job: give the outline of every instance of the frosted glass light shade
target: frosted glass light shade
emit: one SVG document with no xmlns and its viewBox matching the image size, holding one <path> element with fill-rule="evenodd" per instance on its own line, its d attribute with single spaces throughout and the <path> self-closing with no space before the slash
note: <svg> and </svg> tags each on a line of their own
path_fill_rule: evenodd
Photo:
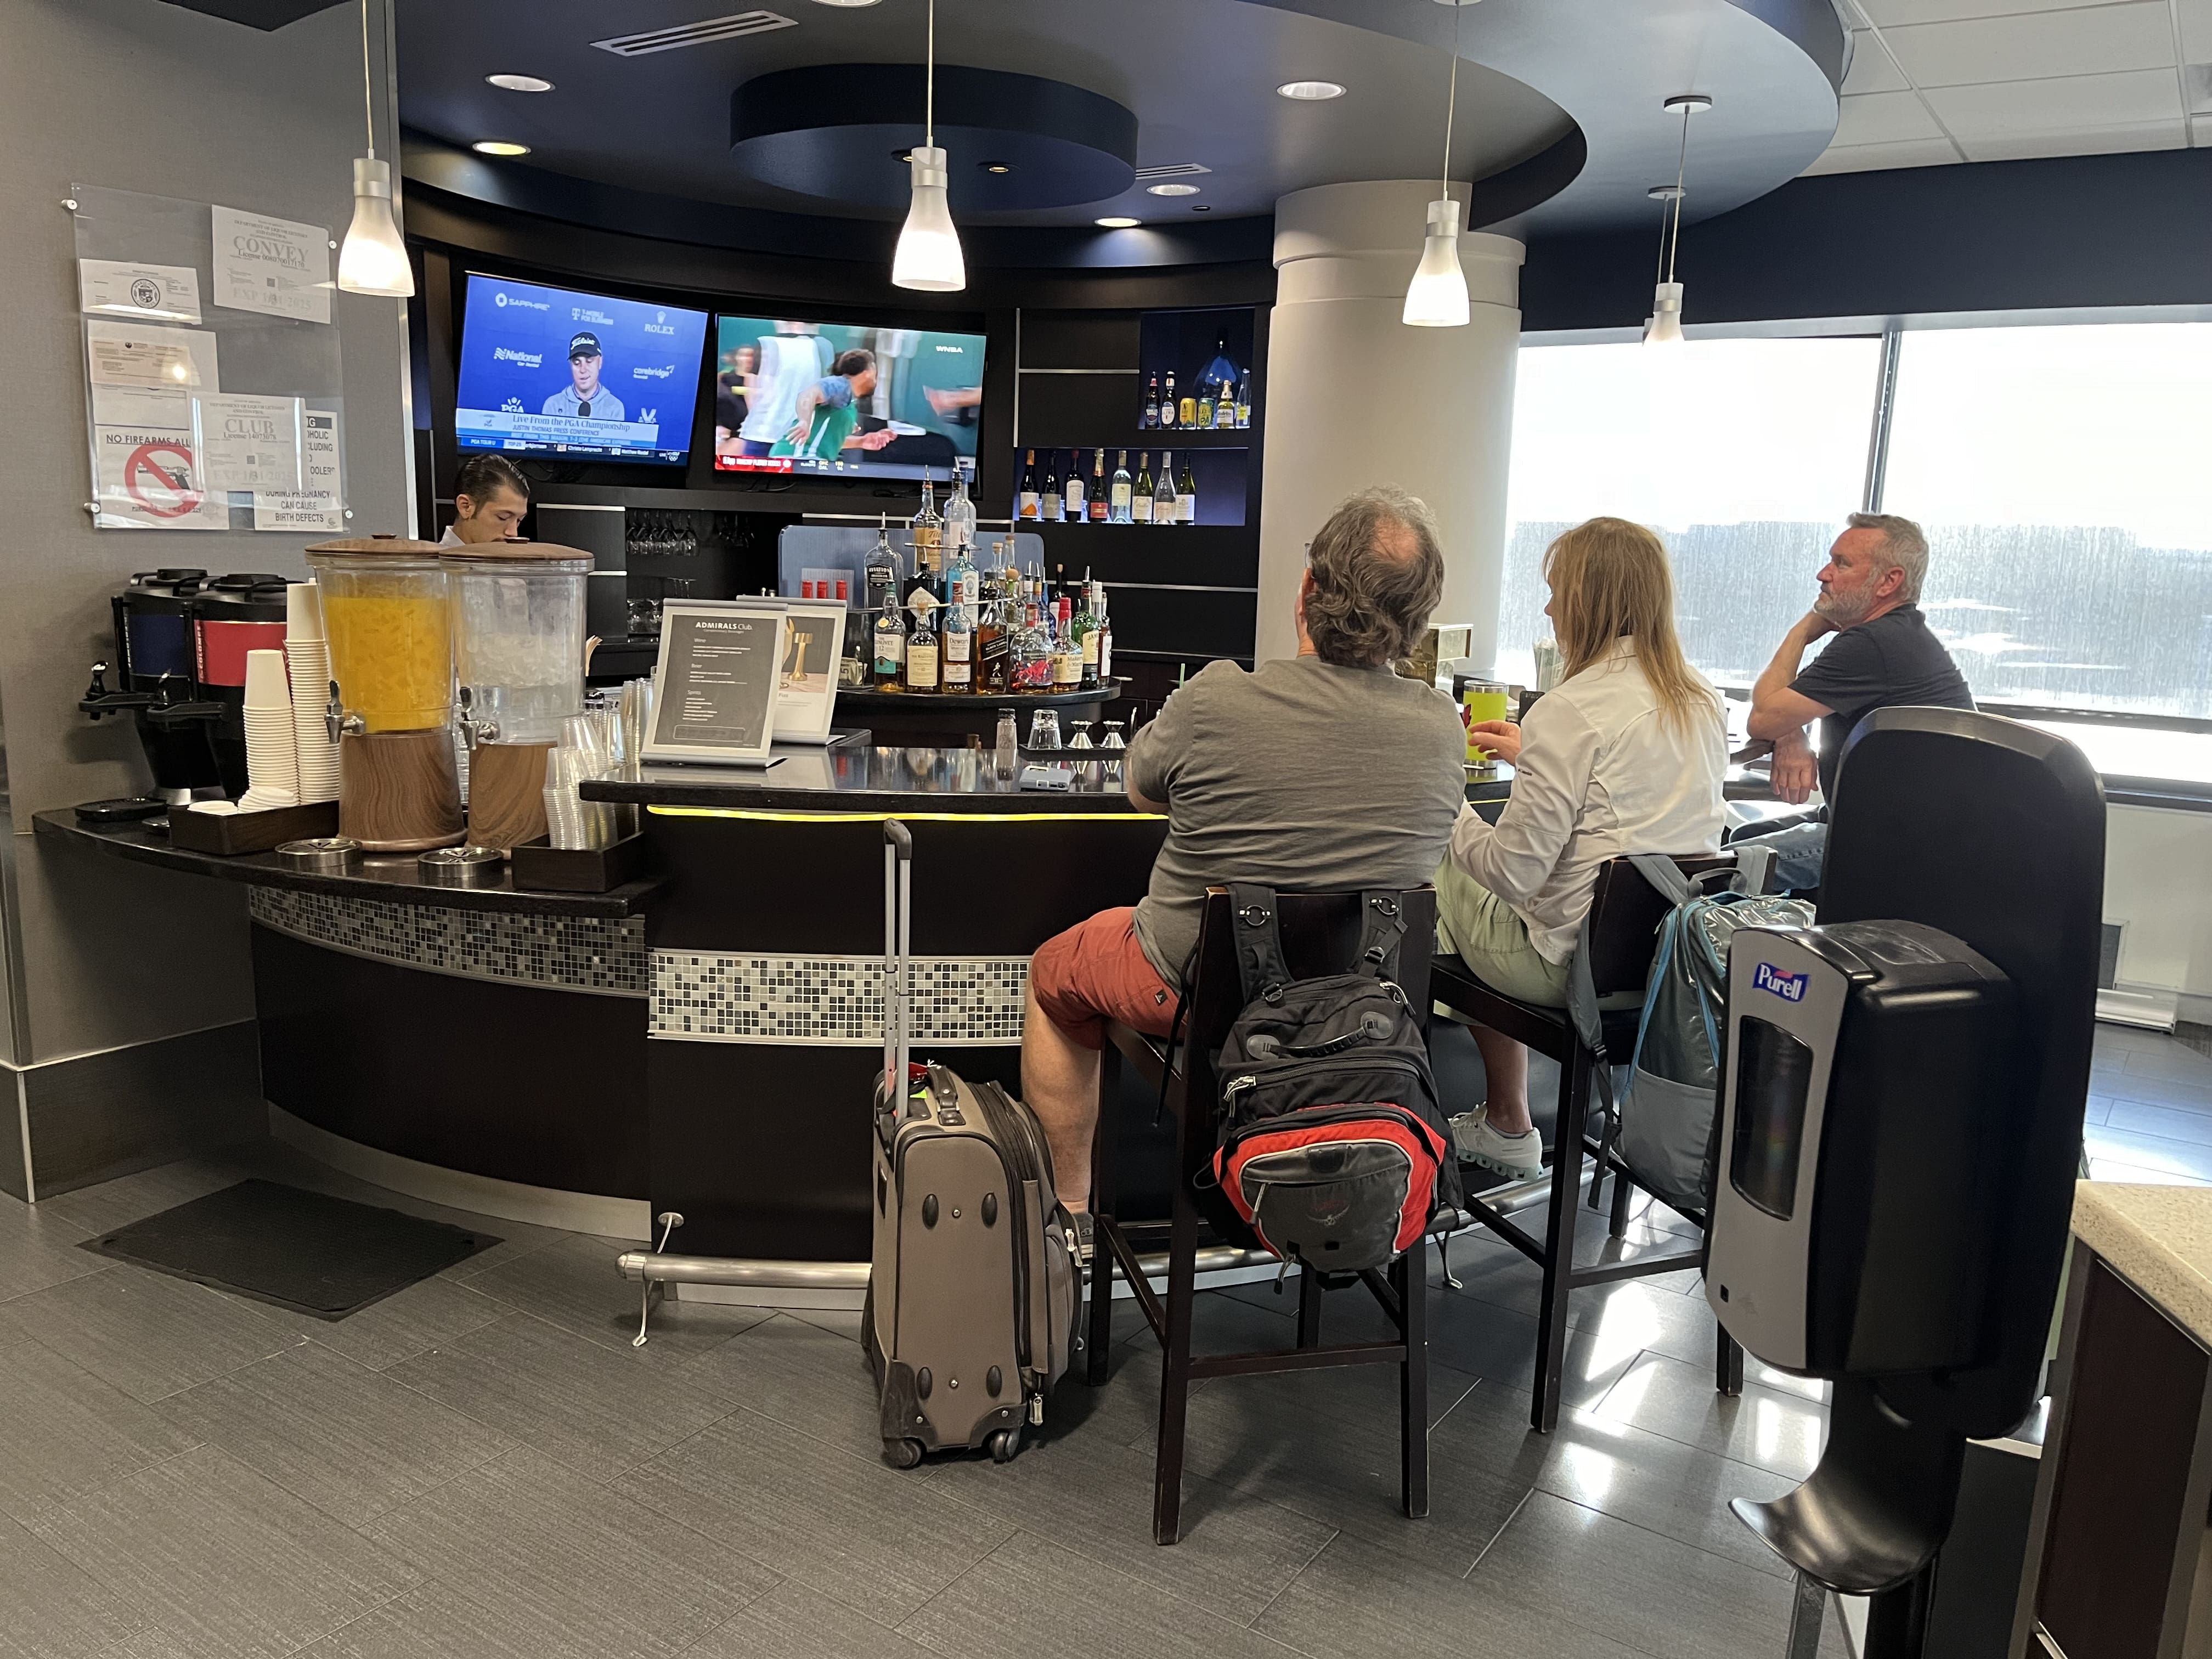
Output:
<svg viewBox="0 0 2212 1659">
<path fill-rule="evenodd" d="M 1680 283 L 1662 283 L 1656 287 L 1654 308 L 1646 325 L 1642 343 L 1647 346 L 1675 345 L 1684 343 L 1680 317 L 1684 288 Z"/>
<path fill-rule="evenodd" d="M 416 291 L 406 249 L 392 214 L 390 166 L 386 161 L 364 156 L 353 161 L 355 213 L 343 243 L 338 261 L 337 286 L 343 290 L 383 297 L 409 297 Z"/>
<path fill-rule="evenodd" d="M 957 291 L 965 287 L 964 258 L 950 212 L 947 194 L 946 153 L 940 148 L 917 146 L 909 154 L 913 181 L 911 205 L 896 246 L 891 281 L 896 287 L 929 291 Z"/>
<path fill-rule="evenodd" d="M 1469 323 L 1468 294 L 1457 247 L 1461 208 L 1458 201 L 1448 198 L 1431 202 L 1428 210 L 1427 231 L 1422 256 L 1408 289 L 1402 313 L 1403 324 L 1419 326 L 1461 326 Z"/>
</svg>

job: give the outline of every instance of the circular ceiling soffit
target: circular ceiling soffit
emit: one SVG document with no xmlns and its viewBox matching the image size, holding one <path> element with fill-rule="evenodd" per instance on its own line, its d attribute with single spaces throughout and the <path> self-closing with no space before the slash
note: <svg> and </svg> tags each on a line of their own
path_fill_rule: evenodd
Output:
<svg viewBox="0 0 2212 1659">
<path fill-rule="evenodd" d="M 1095 201 L 1121 194 L 1133 184 L 1138 124 L 1133 112 L 1094 92 L 1039 77 L 939 64 L 936 71 L 934 136 L 951 160 L 950 198 L 955 209 L 972 212 L 1026 210 Z M 909 170 L 894 158 L 923 137 L 924 70 L 914 64 L 819 64 L 771 73 L 742 83 L 731 94 L 731 155 L 741 170 L 763 183 L 822 200 L 891 208 L 905 206 L 912 191 Z"/>
</svg>

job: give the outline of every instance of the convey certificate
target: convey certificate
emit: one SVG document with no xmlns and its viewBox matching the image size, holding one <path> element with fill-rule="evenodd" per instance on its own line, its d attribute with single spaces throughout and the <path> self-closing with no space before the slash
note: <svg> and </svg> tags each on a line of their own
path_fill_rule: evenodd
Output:
<svg viewBox="0 0 2212 1659">
<path fill-rule="evenodd" d="M 329 324 L 331 286 L 328 230 L 322 227 L 242 212 L 217 204 L 212 207 L 213 260 L 213 303 L 217 307 L 260 312 L 290 319 Z"/>
</svg>

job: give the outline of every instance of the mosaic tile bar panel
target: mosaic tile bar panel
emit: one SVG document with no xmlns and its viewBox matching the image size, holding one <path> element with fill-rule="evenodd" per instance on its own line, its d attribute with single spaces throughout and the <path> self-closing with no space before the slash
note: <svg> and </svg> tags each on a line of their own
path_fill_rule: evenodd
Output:
<svg viewBox="0 0 2212 1659">
<path fill-rule="evenodd" d="M 514 915 L 408 903 L 375 902 L 314 893 L 256 887 L 249 894 L 249 914 L 255 921 L 311 942 L 428 971 L 571 991 L 637 997 L 648 994 L 644 920 Z"/>
<path fill-rule="evenodd" d="M 649 1033 L 653 1038 L 818 1045 L 881 1046 L 884 1016 L 882 958 L 874 957 L 794 957 L 659 951 L 653 952 Z M 1014 1046 L 1021 1040 L 1029 963 L 1026 957 L 916 957 L 912 963 L 914 979 L 908 1024 L 913 1044 L 938 1046 Z"/>
</svg>

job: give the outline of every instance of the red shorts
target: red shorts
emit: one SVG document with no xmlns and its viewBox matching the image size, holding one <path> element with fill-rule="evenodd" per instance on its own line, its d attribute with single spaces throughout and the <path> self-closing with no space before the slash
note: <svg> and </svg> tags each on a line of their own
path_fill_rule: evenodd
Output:
<svg viewBox="0 0 2212 1659">
<path fill-rule="evenodd" d="M 1081 1046 L 1097 1050 L 1104 1042 L 1103 1020 L 1111 1018 L 1150 1036 L 1166 1036 L 1171 1032 L 1177 994 L 1162 980 L 1144 953 L 1133 929 L 1133 908 L 1125 907 L 1104 911 L 1045 942 L 1032 957 L 1030 987 L 1043 1013 Z"/>
</svg>

